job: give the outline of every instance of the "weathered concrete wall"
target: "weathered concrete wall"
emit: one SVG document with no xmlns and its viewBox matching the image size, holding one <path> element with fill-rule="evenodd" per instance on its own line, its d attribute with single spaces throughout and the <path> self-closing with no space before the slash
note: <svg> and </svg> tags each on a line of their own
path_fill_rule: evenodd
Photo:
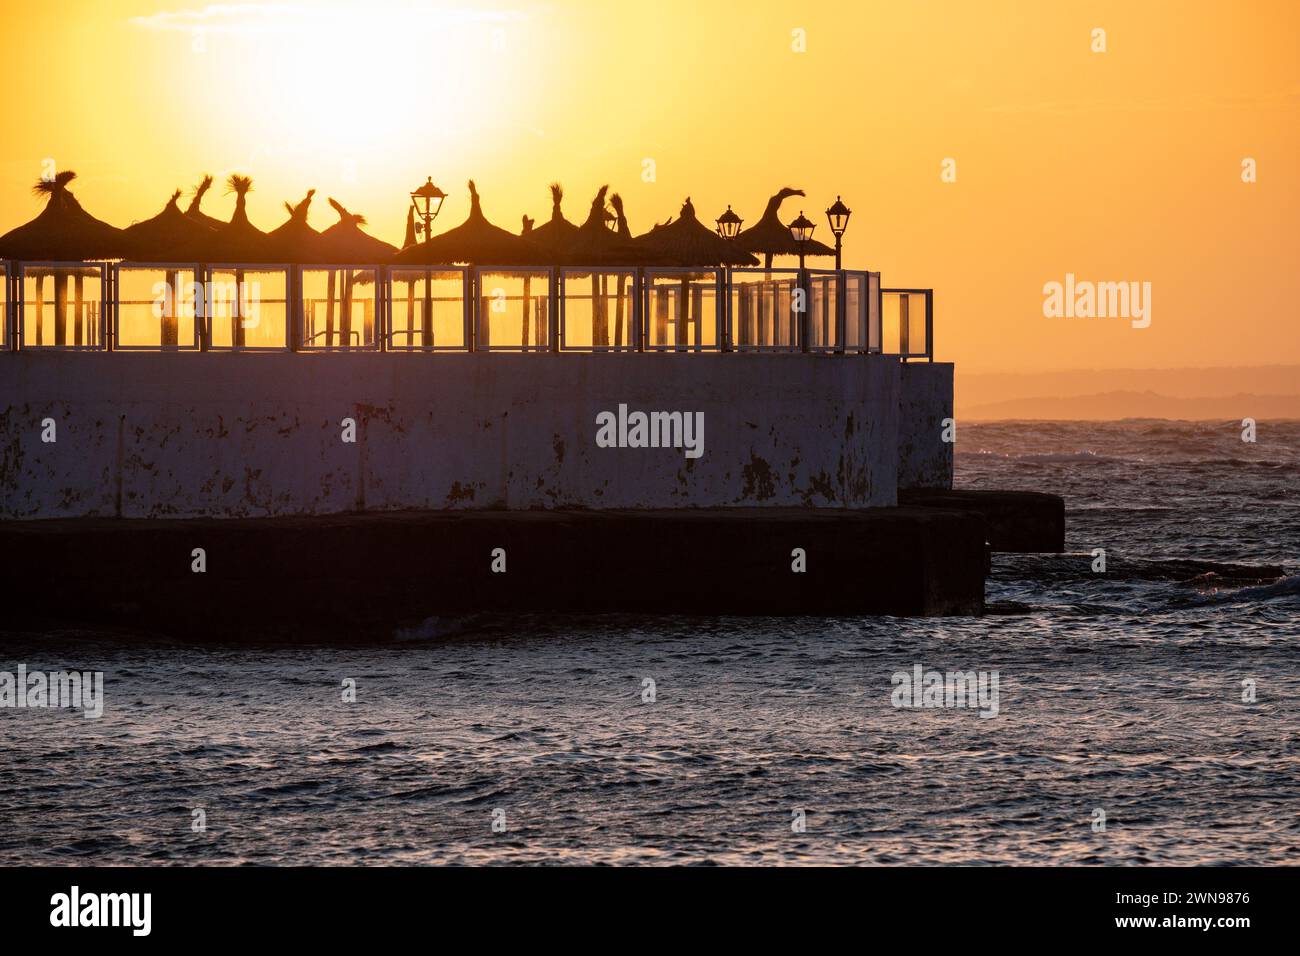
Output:
<svg viewBox="0 0 1300 956">
<path fill-rule="evenodd" d="M 916 363 L 900 364 L 900 406 L 898 456 L 898 488 L 951 488 L 953 475 L 953 443 L 943 441 L 943 420 L 953 415 L 953 363 Z"/>
<path fill-rule="evenodd" d="M 0 353 L 0 517 L 146 517 L 291 515 L 404 509 L 659 508 L 738 506 L 861 507 L 896 503 L 900 410 L 908 419 L 910 468 L 936 467 L 934 449 L 922 448 L 925 423 L 944 416 L 925 404 L 944 394 L 951 409 L 951 366 L 912 366 L 881 356 L 745 355 L 400 355 L 45 353 Z M 631 410 L 704 412 L 704 455 L 688 460 L 680 449 L 596 447 L 596 414 L 622 403 Z M 343 418 L 356 419 L 356 443 L 341 441 Z M 900 399 L 900 373 L 925 387 Z M 42 419 L 55 420 L 57 442 L 42 442 Z"/>
</svg>

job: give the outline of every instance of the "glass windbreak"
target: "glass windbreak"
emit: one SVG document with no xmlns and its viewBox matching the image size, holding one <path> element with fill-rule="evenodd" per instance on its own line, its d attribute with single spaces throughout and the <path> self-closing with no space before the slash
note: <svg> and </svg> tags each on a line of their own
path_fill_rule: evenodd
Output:
<svg viewBox="0 0 1300 956">
<path fill-rule="evenodd" d="M 898 292 L 886 290 L 882 293 L 883 327 L 883 349 L 886 353 L 917 356 L 927 354 L 926 332 L 926 314 L 927 296 L 922 292 Z"/>
<path fill-rule="evenodd" d="M 632 270 L 606 271 L 587 271 L 567 270 L 563 273 L 564 321 L 562 346 L 567 349 L 625 350 L 632 348 L 633 299 L 636 273 Z"/>
<path fill-rule="evenodd" d="M 284 349 L 287 345 L 287 273 L 283 270 L 223 268 L 211 270 L 208 288 L 208 310 L 212 348 Z"/>
<path fill-rule="evenodd" d="M 461 350 L 465 349 L 465 272 L 457 269 L 391 269 L 389 281 L 389 348 L 396 350 L 448 349 Z"/>
<path fill-rule="evenodd" d="M 301 273 L 302 321 L 300 346 L 306 349 L 371 348 L 376 347 L 378 331 L 376 325 L 378 281 L 377 269 L 337 268 L 304 268 Z"/>
<path fill-rule="evenodd" d="M 808 324 L 809 348 L 816 350 L 831 350 L 839 347 L 839 275 L 833 272 L 827 273 L 810 272 L 808 276 Z"/>
<path fill-rule="evenodd" d="M 716 348 L 718 312 L 717 289 L 717 273 L 713 271 L 685 272 L 656 272 L 647 270 L 645 277 L 645 327 L 647 349 L 700 350 Z"/>
<path fill-rule="evenodd" d="M 796 299 L 797 271 L 782 272 L 774 271 L 749 272 L 734 270 L 731 277 L 731 301 L 732 345 L 739 349 L 762 348 L 785 349 L 799 349 L 797 316 L 794 310 Z"/>
<path fill-rule="evenodd" d="M 500 270 L 480 272 L 478 280 L 476 347 L 483 349 L 537 350 L 549 347 L 549 327 L 550 309 L 549 270 Z"/>
<path fill-rule="evenodd" d="M 882 351 L 882 324 L 880 287 L 880 273 L 872 273 L 868 272 L 868 345 L 869 349 L 876 352 Z"/>
<path fill-rule="evenodd" d="M 844 286 L 845 308 L 845 350 L 852 352 L 866 352 L 869 347 L 869 285 L 867 273 L 857 272 L 846 272 Z"/>
<path fill-rule="evenodd" d="M 93 266 L 31 266 L 23 269 L 23 347 L 99 348 L 103 342 L 103 280 L 101 268 Z"/>
<path fill-rule="evenodd" d="M 151 267 L 121 266 L 117 273 L 117 333 L 115 347 L 127 349 L 192 349 L 198 346 L 198 307 L 200 291 L 194 267 Z"/>
</svg>

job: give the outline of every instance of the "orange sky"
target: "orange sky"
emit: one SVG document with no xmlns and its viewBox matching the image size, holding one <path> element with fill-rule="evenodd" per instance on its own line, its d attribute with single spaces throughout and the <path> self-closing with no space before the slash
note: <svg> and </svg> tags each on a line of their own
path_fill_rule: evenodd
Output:
<svg viewBox="0 0 1300 956">
<path fill-rule="evenodd" d="M 205 172 L 247 171 L 256 179 L 249 212 L 266 229 L 282 221 L 282 202 L 316 186 L 315 226 L 333 222 L 325 195 L 368 215 L 374 233 L 400 243 L 408 192 L 429 175 L 451 194 L 437 226 L 455 226 L 468 211 L 464 180 L 476 178 L 490 219 L 517 230 L 521 213 L 546 218 L 548 181 L 565 183 L 569 218 L 581 221 L 595 188 L 606 181 L 625 196 L 635 232 L 673 214 L 687 194 L 710 222 L 730 203 L 751 223 L 769 194 L 787 183 L 810 193 L 783 208 L 788 219 L 805 209 L 827 239 L 823 211 L 838 192 L 855 211 L 846 240 L 846 264 L 882 271 L 886 285 L 935 288 L 938 355 L 970 369 L 1165 367 L 1300 362 L 1300 184 L 1300 3 L 1279 2 L 1052 2 L 936 0 L 825 2 L 683 0 L 522 3 L 249 3 L 214 6 L 171 0 L 42 4 L 40 12 L 8 13 L 0 41 L 0 88 L 5 89 L 6 131 L 0 141 L 0 231 L 40 211 L 29 190 L 47 160 L 80 173 L 74 191 L 91 212 L 120 226 L 156 213 L 174 187 L 189 187 Z M 1152 325 L 1136 330 L 1124 319 L 1044 318 L 1043 285 L 1070 272 L 1082 279 L 1152 283 Z M 225 219 L 232 201 L 215 190 L 205 209 Z M 1258 162 L 1258 183 L 1240 180 L 1245 156 Z M 1092 29 L 1105 28 L 1107 52 L 1092 53 Z M 955 159 L 957 182 L 941 182 L 943 159 Z M 806 31 L 806 52 L 793 51 L 794 30 Z M 642 181 L 646 159 L 655 161 L 655 182 Z"/>
</svg>

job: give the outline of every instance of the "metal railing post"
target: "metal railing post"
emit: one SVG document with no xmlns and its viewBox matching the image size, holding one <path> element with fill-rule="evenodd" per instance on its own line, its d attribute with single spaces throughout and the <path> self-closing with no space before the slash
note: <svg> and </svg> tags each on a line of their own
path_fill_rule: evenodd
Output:
<svg viewBox="0 0 1300 956">
<path fill-rule="evenodd" d="M 933 338 L 933 289 L 925 291 L 925 314 L 926 336 L 926 357 L 927 361 L 933 362 L 934 347 Z"/>
</svg>

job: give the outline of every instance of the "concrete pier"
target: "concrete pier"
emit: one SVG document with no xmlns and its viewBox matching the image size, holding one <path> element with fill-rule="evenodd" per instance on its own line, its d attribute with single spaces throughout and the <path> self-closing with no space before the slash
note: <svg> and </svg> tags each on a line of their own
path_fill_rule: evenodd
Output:
<svg viewBox="0 0 1300 956">
<path fill-rule="evenodd" d="M 938 488 L 912 488 L 899 490 L 899 504 L 921 508 L 934 508 L 967 513 L 977 516 L 984 524 L 986 540 L 991 551 L 1018 552 L 1059 553 L 1065 550 L 1065 510 L 1063 498 L 1057 495 L 1035 492 L 991 490 L 958 490 Z"/>
<path fill-rule="evenodd" d="M 656 511 L 477 511 L 255 519 L 9 521 L 0 523 L 0 580 L 7 582 L 6 627 L 88 626 L 200 639 L 381 639 L 433 616 L 488 611 L 556 611 L 763 615 L 895 614 L 900 615 L 980 614 L 984 605 L 984 523 L 975 515 L 938 509 L 902 507 L 847 511 L 831 509 L 744 509 Z"/>
<path fill-rule="evenodd" d="M 951 411 L 951 364 L 904 376 L 897 357 L 875 355 L 669 353 L 659 354 L 274 354 L 42 353 L 31 351 L 0 355 L 0 518 L 111 517 L 261 517 L 400 510 L 782 507 L 863 508 L 896 504 L 901 435 L 918 470 L 946 475 L 937 421 Z M 702 455 L 689 458 L 680 447 L 601 447 L 596 416 L 622 406 L 634 411 L 702 414 Z M 917 400 L 904 401 L 903 385 L 925 376 L 947 382 L 948 406 L 919 414 Z"/>
</svg>

